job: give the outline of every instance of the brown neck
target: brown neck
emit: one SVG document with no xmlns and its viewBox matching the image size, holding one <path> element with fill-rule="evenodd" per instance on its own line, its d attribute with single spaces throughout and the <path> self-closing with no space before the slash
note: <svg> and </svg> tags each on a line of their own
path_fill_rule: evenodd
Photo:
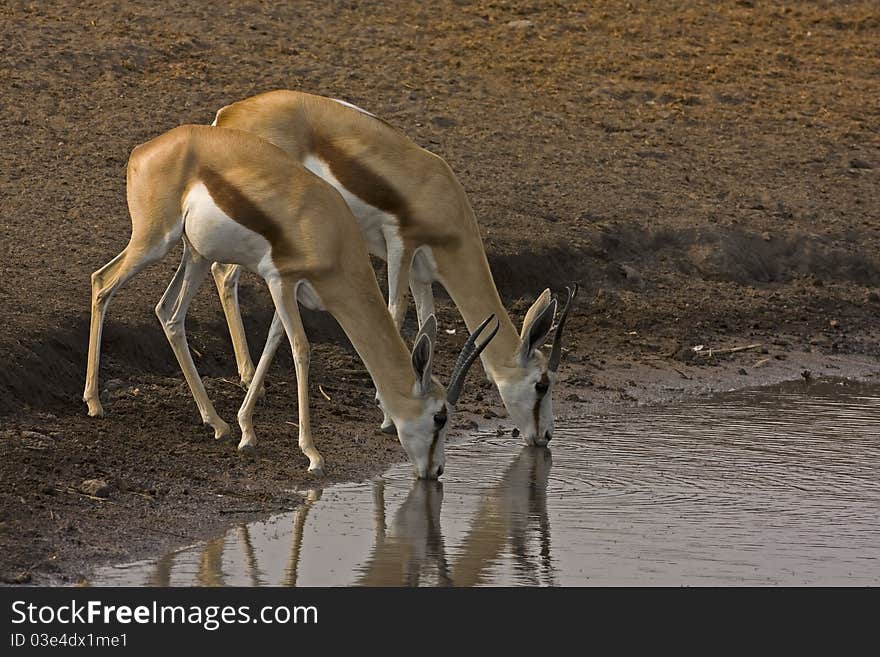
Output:
<svg viewBox="0 0 880 657">
<path fill-rule="evenodd" d="M 329 291 L 326 286 L 315 286 L 325 307 L 336 319 L 346 334 L 370 374 L 386 412 L 394 420 L 408 418 L 417 413 L 413 392 L 416 381 L 409 350 L 397 331 L 392 318 L 386 307 L 374 275 L 371 269 L 368 276 L 357 279 L 348 276 L 348 281 L 359 280 L 365 282 L 356 290 L 352 290 L 347 285 L 335 286 Z"/>
<path fill-rule="evenodd" d="M 464 219 L 472 225 L 474 234 L 450 246 L 435 246 L 432 250 L 441 282 L 458 308 L 469 330 L 473 331 L 489 314 L 494 314 L 500 323 L 499 331 L 483 352 L 481 356 L 484 367 L 493 380 L 502 368 L 513 366 L 513 359 L 519 345 L 519 334 L 502 303 L 492 276 L 472 211 L 467 207 L 470 217 Z"/>
</svg>

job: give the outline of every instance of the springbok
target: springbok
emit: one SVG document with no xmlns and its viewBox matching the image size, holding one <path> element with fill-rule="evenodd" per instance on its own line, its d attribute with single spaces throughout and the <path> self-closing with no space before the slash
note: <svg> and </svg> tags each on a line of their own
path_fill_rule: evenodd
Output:
<svg viewBox="0 0 880 657">
<path fill-rule="evenodd" d="M 299 446 L 309 460 L 309 471 L 322 474 L 324 462 L 313 441 L 309 417 L 308 390 L 309 347 L 296 302 L 329 311 L 342 327 L 373 379 L 384 411 L 393 418 L 399 439 L 421 479 L 439 477 L 446 463 L 444 446 L 448 417 L 459 397 L 466 372 L 498 330 L 497 325 L 479 345 L 476 340 L 492 319 L 488 317 L 466 342 L 446 392 L 431 376 L 437 321 L 428 316 L 410 355 L 383 300 L 358 226 L 342 197 L 330 186 L 298 164 L 279 148 L 248 133 L 204 126 L 180 126 L 132 150 L 127 169 L 127 200 L 132 222 L 131 241 L 121 253 L 92 275 L 91 325 L 84 399 L 92 416 L 103 415 L 98 392 L 99 353 L 103 320 L 111 297 L 142 268 L 161 259 L 182 236 L 184 247 L 182 263 L 155 310 L 200 410 L 203 422 L 214 427 L 216 438 L 229 434 L 229 426 L 218 416 L 206 394 L 187 345 L 184 322 L 187 309 L 212 262 L 234 263 L 258 273 L 267 283 L 276 310 L 267 344 L 278 342 L 285 333 L 292 346 L 298 386 Z M 238 417 L 242 435 L 239 450 L 254 446 L 252 414 L 256 393 L 270 364 L 264 353 Z"/>
<path fill-rule="evenodd" d="M 463 189 L 444 159 L 421 148 L 402 133 L 370 113 L 345 102 L 294 91 L 281 90 L 264 93 L 219 109 L 213 125 L 251 132 L 277 145 L 340 192 L 360 224 L 370 252 L 388 262 L 389 308 L 399 329 L 406 311 L 406 286 L 411 287 L 421 327 L 433 312 L 432 281 L 439 281 L 450 295 L 471 331 L 491 312 L 501 321 L 498 335 L 481 356 L 484 368 L 498 389 L 503 402 L 527 444 L 546 445 L 553 435 L 552 391 L 560 361 L 563 323 L 578 286 L 570 287 L 558 321 L 549 361 L 539 351 L 552 329 L 557 303 L 547 288 L 528 310 L 518 333 L 503 306 L 491 274 L 474 214 Z M 236 299 L 240 267 L 216 263 L 212 269 L 228 324 L 243 386 L 249 387 L 254 372 Z M 382 429 L 392 433 L 391 419 L 385 416 Z"/>
</svg>

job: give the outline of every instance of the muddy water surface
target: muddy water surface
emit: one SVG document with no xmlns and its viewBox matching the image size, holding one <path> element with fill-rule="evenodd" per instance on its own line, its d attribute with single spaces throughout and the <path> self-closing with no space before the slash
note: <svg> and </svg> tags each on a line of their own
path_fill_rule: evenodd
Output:
<svg viewBox="0 0 880 657">
<path fill-rule="evenodd" d="M 840 382 L 821 382 L 732 393 L 703 401 L 573 421 L 558 427 L 551 449 L 524 448 L 511 438 L 482 437 L 450 448 L 443 482 L 414 481 L 408 465 L 395 466 L 375 481 L 304 491 L 309 501 L 293 513 L 278 515 L 266 521 L 232 527 L 223 537 L 151 560 L 101 569 L 93 579 L 95 585 L 569 585 L 880 584 L 880 388 Z"/>
</svg>

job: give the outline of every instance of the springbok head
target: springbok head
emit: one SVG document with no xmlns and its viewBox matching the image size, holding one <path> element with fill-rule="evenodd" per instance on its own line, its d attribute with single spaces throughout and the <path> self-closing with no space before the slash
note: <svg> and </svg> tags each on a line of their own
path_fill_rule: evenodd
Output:
<svg viewBox="0 0 880 657">
<path fill-rule="evenodd" d="M 555 324 L 555 332 L 549 359 L 542 354 L 540 349 L 553 329 L 559 303 L 558 299 L 551 297 L 550 289 L 545 289 L 527 312 L 523 322 L 518 348 L 513 357 L 513 364 L 495 379 L 505 406 L 527 445 L 546 446 L 552 437 L 554 426 L 552 395 L 562 354 L 561 343 L 564 325 L 569 312 L 571 303 L 579 290 L 576 282 L 566 288 L 566 298 Z"/>
<path fill-rule="evenodd" d="M 435 479 L 443 473 L 445 466 L 445 441 L 448 424 L 462 390 L 467 372 L 498 331 L 499 323 L 496 319 L 494 326 L 480 343 L 477 340 L 495 316 L 490 314 L 470 335 L 461 351 L 446 389 L 432 376 L 432 364 L 437 327 L 436 318 L 432 314 L 424 323 L 415 339 L 412 355 L 412 366 L 416 376 L 416 382 L 413 396 L 417 401 L 417 412 L 408 419 L 394 418 L 399 440 L 413 463 L 417 477 Z"/>
</svg>

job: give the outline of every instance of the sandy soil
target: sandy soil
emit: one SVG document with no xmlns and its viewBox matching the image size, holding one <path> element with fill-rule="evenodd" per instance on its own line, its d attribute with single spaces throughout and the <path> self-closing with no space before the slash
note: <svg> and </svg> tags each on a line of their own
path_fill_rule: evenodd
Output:
<svg viewBox="0 0 880 657">
<path fill-rule="evenodd" d="M 540 289 L 578 279 L 583 291 L 569 324 L 559 413 L 580 414 L 820 372 L 859 376 L 876 374 L 880 355 L 880 105 L 880 16 L 874 2 L 684 2 L 679 10 L 621 2 L 286 3 L 201 3 L 11 2 L 0 7 L 2 245 L 0 291 L 5 329 L 0 336 L 0 578 L 8 582 L 76 582 L 96 563 L 111 562 L 207 535 L 228 521 L 296 505 L 296 486 L 306 481 L 305 461 L 294 444 L 294 380 L 289 353 L 279 355 L 256 420 L 261 444 L 255 458 L 239 458 L 232 442 L 215 443 L 200 425 L 194 404 L 152 312 L 177 263 L 175 255 L 141 275 L 113 300 L 106 325 L 102 369 L 106 419 L 88 419 L 80 399 L 85 368 L 90 273 L 121 251 L 130 234 L 124 195 L 124 168 L 130 148 L 180 123 L 209 123 L 219 106 L 271 88 L 293 88 L 344 98 L 382 116 L 449 161 L 472 198 L 499 287 L 517 320 Z M 380 434 L 369 381 L 332 319 L 310 314 L 314 420 L 332 481 L 364 478 L 404 456 L 395 439 Z M 229 422 L 242 398 L 218 302 L 207 284 L 190 311 L 189 339 L 217 409 Z M 456 426 L 459 437 L 474 425 L 505 427 L 497 394 L 473 375 Z M 241 297 L 254 352 L 269 326 L 270 301 L 257 280 L 249 277 Z M 462 338 L 462 323 L 448 302 L 440 300 L 440 321 L 458 332 L 442 342 L 438 368 L 447 372 Z M 105 478 L 113 489 L 99 501 L 78 492 L 84 479 Z M 706 349 L 761 345 L 732 355 L 706 355 Z"/>
</svg>

